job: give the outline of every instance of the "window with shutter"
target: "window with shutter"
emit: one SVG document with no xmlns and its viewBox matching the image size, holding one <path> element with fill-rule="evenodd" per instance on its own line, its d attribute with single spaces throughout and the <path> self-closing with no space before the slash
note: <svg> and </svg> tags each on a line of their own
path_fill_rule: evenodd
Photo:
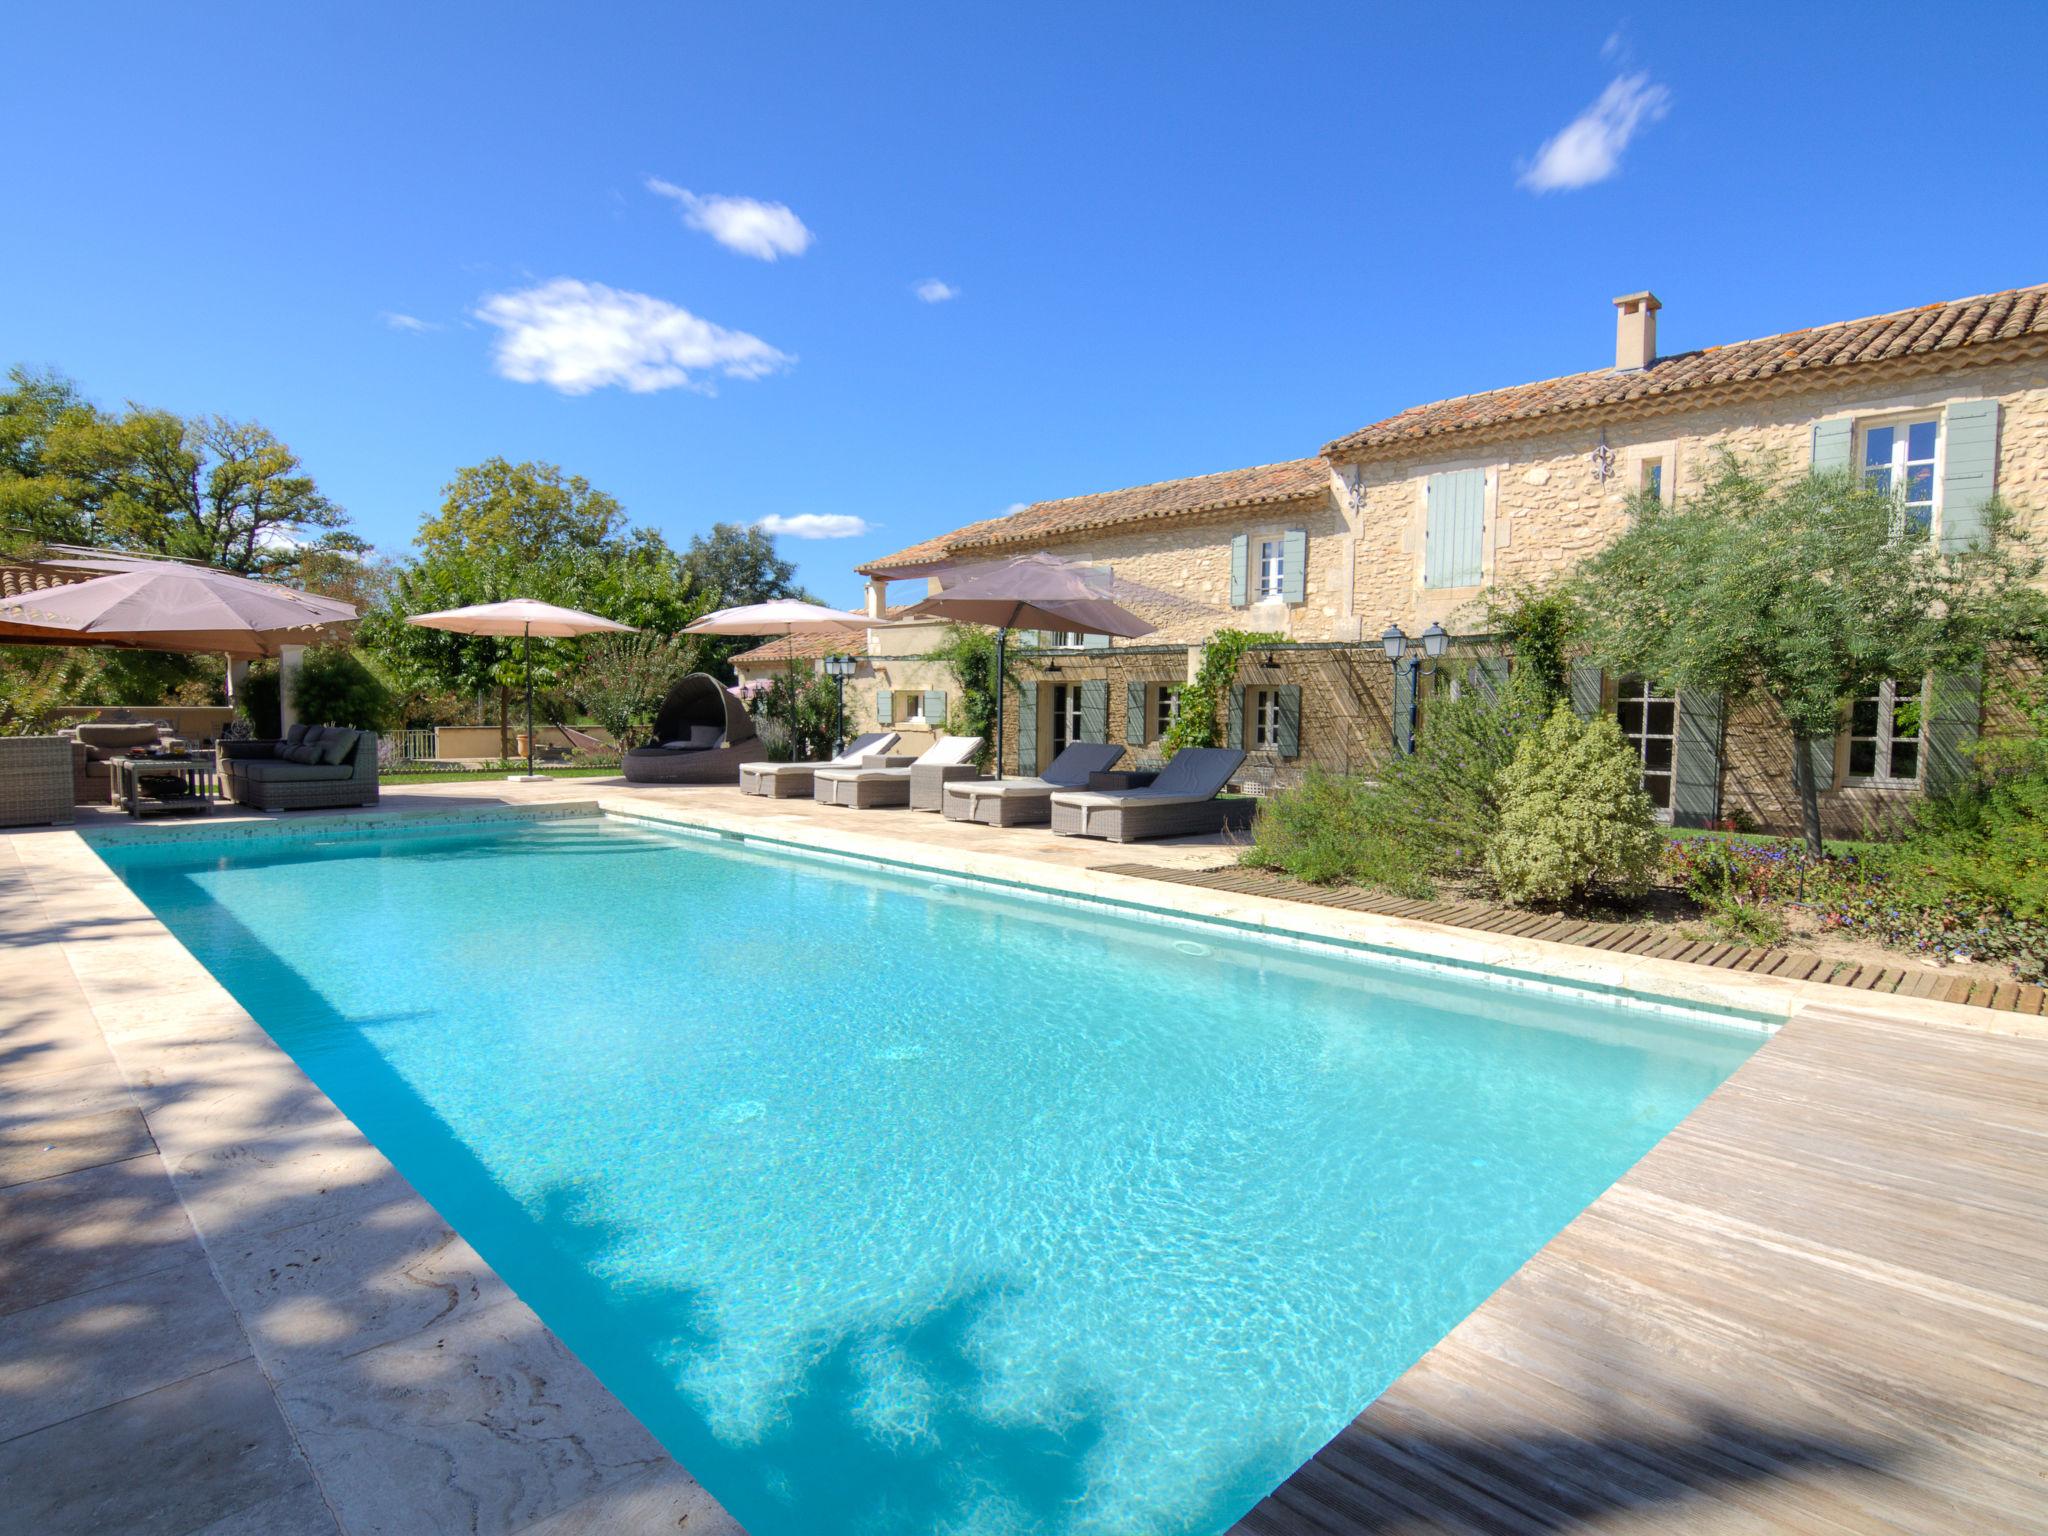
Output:
<svg viewBox="0 0 2048 1536">
<path fill-rule="evenodd" d="M 1147 741 L 1147 685 L 1139 682 L 1127 682 L 1125 691 L 1126 703 L 1125 742 L 1132 746 L 1144 746 Z"/>
<path fill-rule="evenodd" d="M 1104 744 L 1108 739 L 1108 681 L 1099 679 L 1084 682 L 1079 685 L 1080 705 L 1080 730 L 1076 740 Z"/>
<path fill-rule="evenodd" d="M 1981 542 L 1986 536 L 1983 509 L 1995 490 L 2000 406 L 1996 399 L 1953 403 L 1944 414 L 1946 436 L 1940 485 L 1939 548 L 1950 552 L 1962 551 Z"/>
<path fill-rule="evenodd" d="M 1639 761 L 1642 788 L 1661 817 L 1668 818 L 1672 810 L 1678 734 L 1677 719 L 1679 704 L 1677 695 L 1664 692 L 1640 677 L 1629 677 L 1617 684 L 1616 719 L 1622 734 Z"/>
<path fill-rule="evenodd" d="M 1026 684 L 1017 708 L 1018 730 L 1018 755 L 1020 771 L 1028 775 L 1036 774 L 1040 769 L 1039 742 L 1039 717 L 1042 691 L 1039 686 Z"/>
<path fill-rule="evenodd" d="M 1248 534 L 1237 534 L 1231 540 L 1230 604 L 1234 607 L 1248 606 L 1250 579 L 1250 540 Z"/>
<path fill-rule="evenodd" d="M 1477 469 L 1430 475 L 1426 484 L 1426 517 L 1424 563 L 1424 586 L 1431 588 L 1453 588 L 1479 585 L 1483 579 L 1483 537 L 1485 502 L 1485 471 Z"/>
<path fill-rule="evenodd" d="M 1276 697 L 1275 751 L 1282 759 L 1293 759 L 1300 755 L 1301 691 L 1300 686 L 1288 685 L 1273 690 Z"/>
<path fill-rule="evenodd" d="M 1307 536 L 1305 530 L 1291 530 L 1284 535 L 1283 578 L 1280 596 L 1289 605 L 1301 605 L 1306 599 L 1306 550 Z"/>
<path fill-rule="evenodd" d="M 894 696 L 888 689 L 878 689 L 875 698 L 875 710 L 877 722 L 884 725 L 892 724 L 894 720 L 893 706 Z"/>
</svg>

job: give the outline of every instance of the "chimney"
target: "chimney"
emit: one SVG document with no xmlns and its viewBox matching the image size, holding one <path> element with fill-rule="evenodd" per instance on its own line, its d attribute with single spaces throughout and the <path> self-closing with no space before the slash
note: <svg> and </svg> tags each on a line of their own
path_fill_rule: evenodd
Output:
<svg viewBox="0 0 2048 1536">
<path fill-rule="evenodd" d="M 1661 307 L 1660 301 L 1648 290 L 1615 298 L 1613 302 L 1617 310 L 1616 371 L 1628 372 L 1645 370 L 1656 358 L 1656 313 Z"/>
</svg>

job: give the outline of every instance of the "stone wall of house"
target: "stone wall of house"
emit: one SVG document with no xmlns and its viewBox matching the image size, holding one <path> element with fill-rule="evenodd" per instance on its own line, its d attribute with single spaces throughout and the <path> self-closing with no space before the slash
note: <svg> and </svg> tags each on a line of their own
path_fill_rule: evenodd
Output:
<svg viewBox="0 0 2048 1536">
<path fill-rule="evenodd" d="M 1414 634 L 1434 620 L 1459 633 L 1477 629 L 1479 587 L 1432 590 L 1422 586 L 1426 480 L 1433 473 L 1476 468 L 1488 471 L 1488 509 L 1482 545 L 1483 585 L 1539 583 L 1555 578 L 1617 537 L 1625 525 L 1625 499 L 1642 484 L 1645 463 L 1661 460 L 1667 497 L 1696 489 L 1723 449 L 1750 458 L 1773 454 L 1788 471 L 1803 471 L 1811 460 L 1811 429 L 1816 420 L 1845 414 L 1874 415 L 1994 396 L 2002 401 L 1998 490 L 2020 513 L 2029 536 L 2048 542 L 2048 360 L 1812 392 L 1606 425 L 1603 437 L 1616 458 L 1607 480 L 1597 479 L 1590 454 L 1602 439 L 1602 429 L 1578 426 L 1556 433 L 1470 447 L 1446 442 L 1436 454 L 1344 466 L 1339 472 L 1351 487 L 1358 527 L 1355 609 L 1368 635 L 1395 621 Z"/>
<path fill-rule="evenodd" d="M 1356 635 L 1348 623 L 1348 586 L 1351 564 L 1349 529 L 1333 495 L 1323 494 L 1280 505 L 1186 517 L 1049 539 L 1027 547 L 1055 551 L 1062 559 L 1110 565 L 1119 577 L 1197 605 L 1193 610 L 1143 615 L 1160 626 L 1139 644 L 1196 644 L 1220 626 L 1276 632 L 1296 641 L 1347 639 Z M 1292 530 L 1301 530 L 1307 535 L 1304 602 L 1292 606 L 1276 602 L 1231 608 L 1231 540 L 1243 532 L 1254 542 Z M 886 595 L 889 602 L 914 601 L 925 593 L 927 582 L 914 579 L 893 584 Z"/>
</svg>

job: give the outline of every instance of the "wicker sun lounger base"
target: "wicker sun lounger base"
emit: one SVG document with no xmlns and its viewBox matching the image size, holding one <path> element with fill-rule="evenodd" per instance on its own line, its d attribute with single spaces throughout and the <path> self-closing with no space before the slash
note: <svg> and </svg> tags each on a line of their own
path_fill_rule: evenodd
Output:
<svg viewBox="0 0 2048 1536">
<path fill-rule="evenodd" d="M 994 781 L 981 784 L 948 786 L 944 810 L 947 819 L 997 827 L 1046 824 L 1050 817 L 1050 801 L 1056 787 L 1036 780 Z"/>
<path fill-rule="evenodd" d="M 814 797 L 819 803 L 857 809 L 909 807 L 911 791 L 910 768 L 881 771 L 870 770 L 843 774 L 822 771 L 814 777 Z"/>
<path fill-rule="evenodd" d="M 1191 799 L 1176 797 L 1150 798 L 1135 794 L 1101 798 L 1102 804 L 1087 804 L 1089 797 L 1067 796 L 1051 804 L 1051 830 L 1055 835 L 1097 837 L 1120 843 L 1146 839 L 1211 834 L 1228 829 L 1237 830 L 1249 827 L 1255 807 L 1251 800 Z"/>
</svg>

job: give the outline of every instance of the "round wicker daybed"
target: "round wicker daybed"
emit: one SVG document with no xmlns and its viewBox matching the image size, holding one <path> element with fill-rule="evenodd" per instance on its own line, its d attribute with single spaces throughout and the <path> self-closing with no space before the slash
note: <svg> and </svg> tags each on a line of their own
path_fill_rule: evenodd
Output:
<svg viewBox="0 0 2048 1536">
<path fill-rule="evenodd" d="M 627 751 L 622 762 L 625 779 L 636 784 L 737 783 L 740 765 L 766 758 L 766 751 L 742 702 L 712 675 L 695 672 L 673 685 L 657 714 L 652 744 Z"/>
</svg>

